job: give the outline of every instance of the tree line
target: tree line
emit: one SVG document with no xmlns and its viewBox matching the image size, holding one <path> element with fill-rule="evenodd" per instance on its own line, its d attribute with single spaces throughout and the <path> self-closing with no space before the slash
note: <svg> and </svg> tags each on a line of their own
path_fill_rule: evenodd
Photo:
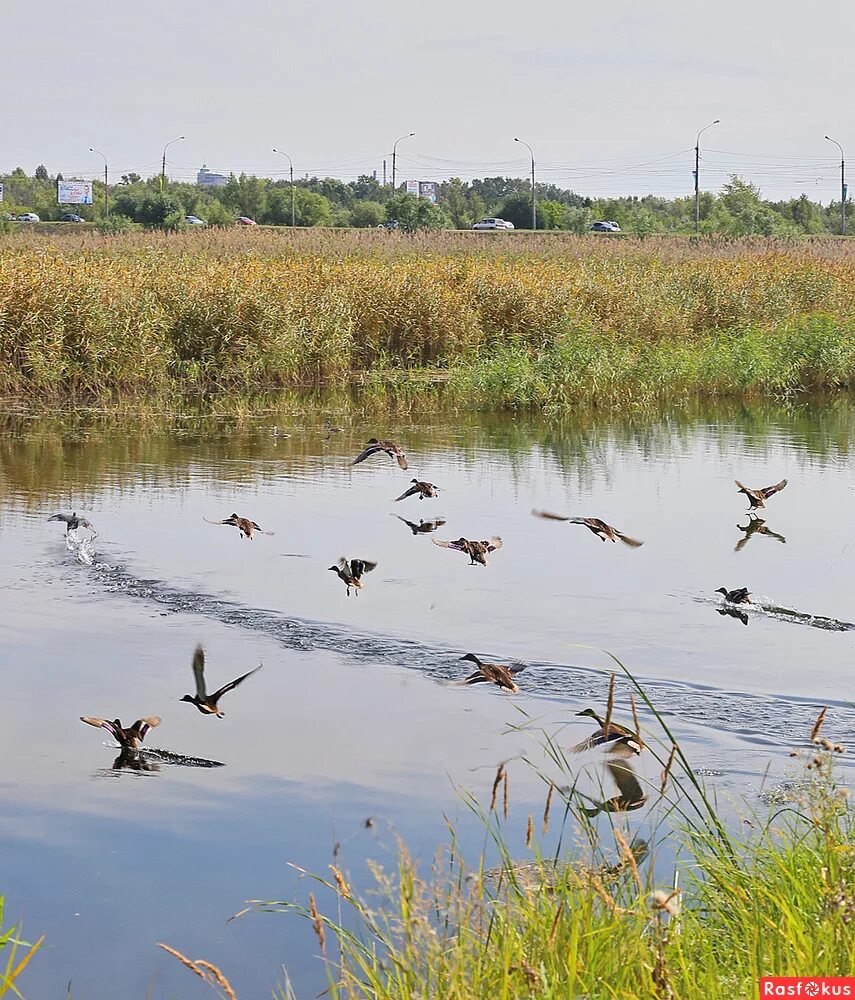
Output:
<svg viewBox="0 0 855 1000">
<path fill-rule="evenodd" d="M 56 183 L 62 174 L 52 175 L 40 164 L 31 177 L 20 167 L 0 178 L 4 186 L 4 201 L 0 206 L 0 219 L 30 211 L 49 222 L 72 210 L 103 228 L 121 229 L 134 225 L 172 229 L 183 228 L 185 215 L 195 215 L 214 226 L 233 226 L 238 216 L 246 216 L 261 224 L 286 226 L 291 224 L 291 192 L 289 182 L 233 173 L 222 188 L 170 181 L 161 189 L 159 176 L 145 179 L 131 172 L 109 188 L 109 221 L 105 210 L 103 182 L 94 182 L 93 206 L 61 206 L 56 204 Z M 295 180 L 294 219 L 296 226 L 373 227 L 392 222 L 407 230 L 452 228 L 467 229 L 484 217 L 500 216 L 522 229 L 531 228 L 531 189 L 527 179 L 496 177 L 464 181 L 457 177 L 438 184 L 436 204 L 405 193 L 403 184 L 395 192 L 368 174 L 353 181 L 315 177 Z M 803 195 L 780 201 L 765 200 L 757 187 L 734 174 L 719 193 L 703 192 L 700 197 L 700 231 L 710 234 L 782 236 L 839 232 L 840 201 L 824 206 Z M 692 196 L 670 199 L 653 195 L 612 198 L 589 198 L 550 184 L 537 184 L 537 229 L 585 233 L 596 220 L 616 221 L 623 231 L 639 236 L 694 231 L 694 200 Z M 847 219 L 855 232 L 855 209 L 847 202 Z"/>
</svg>

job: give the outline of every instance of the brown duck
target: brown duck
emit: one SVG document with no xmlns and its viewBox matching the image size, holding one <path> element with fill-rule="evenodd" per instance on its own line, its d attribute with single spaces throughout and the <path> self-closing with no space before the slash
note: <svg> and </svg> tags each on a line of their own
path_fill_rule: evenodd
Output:
<svg viewBox="0 0 855 1000">
<path fill-rule="evenodd" d="M 745 486 L 740 481 L 735 480 L 739 492 L 745 494 L 752 510 L 765 507 L 765 501 L 775 494 L 784 489 L 789 484 L 786 478 L 774 485 L 765 487 L 758 489 L 751 489 Z"/>
<path fill-rule="evenodd" d="M 440 489 L 433 484 L 426 481 L 420 481 L 414 478 L 411 481 L 413 485 L 403 493 L 395 499 L 395 503 L 409 497 L 418 494 L 420 499 L 431 498 L 437 497 Z"/>
<path fill-rule="evenodd" d="M 349 559 L 342 557 L 336 565 L 328 567 L 328 571 L 334 571 L 346 586 L 348 598 L 352 588 L 356 596 L 362 587 L 362 575 L 375 569 L 378 563 L 360 559 Z"/>
<path fill-rule="evenodd" d="M 91 726 L 104 729 L 111 734 L 116 741 L 126 750 L 135 750 L 144 739 L 149 730 L 158 726 L 161 721 L 160 717 L 154 716 L 139 719 L 127 728 L 122 727 L 120 720 L 116 719 L 111 721 L 95 717 L 80 717 L 81 721 Z"/>
<path fill-rule="evenodd" d="M 526 668 L 524 664 L 515 664 L 510 667 L 499 664 L 484 662 L 475 653 L 469 653 L 461 657 L 461 661 L 470 661 L 476 665 L 476 669 L 461 682 L 468 685 L 486 682 L 494 684 L 513 693 L 517 693 L 519 689 L 514 680 L 514 675 L 521 672 Z"/>
<path fill-rule="evenodd" d="M 749 521 L 746 526 L 736 525 L 739 530 L 744 533 L 743 537 L 738 541 L 735 547 L 735 551 L 740 552 L 755 533 L 772 538 L 782 543 L 786 543 L 786 537 L 771 530 L 766 524 L 765 520 L 759 517 L 755 514 L 749 512 Z"/>
<path fill-rule="evenodd" d="M 232 513 L 228 518 L 220 521 L 214 521 L 206 518 L 202 518 L 209 524 L 234 526 L 238 527 L 241 540 L 245 537 L 252 541 L 254 531 L 271 537 L 275 532 L 263 530 L 256 522 L 246 518 L 240 517 L 235 513 Z"/>
<path fill-rule="evenodd" d="M 352 464 L 358 464 L 364 461 L 373 455 L 383 452 L 396 460 L 401 469 L 408 470 L 408 464 L 404 451 L 395 443 L 388 440 L 380 441 L 376 438 L 372 438 L 367 442 L 367 446 L 356 458 Z"/>
<path fill-rule="evenodd" d="M 744 587 L 728 591 L 725 587 L 720 587 L 715 592 L 723 595 L 725 602 L 732 604 L 742 604 L 751 603 L 750 598 L 750 592 Z"/>
<path fill-rule="evenodd" d="M 230 682 L 224 685 L 210 695 L 207 691 L 204 675 L 205 665 L 205 654 L 202 645 L 197 645 L 194 655 L 192 665 L 195 680 L 196 690 L 195 695 L 185 695 L 179 701 L 193 703 L 201 713 L 212 715 L 222 718 L 225 714 L 218 708 L 218 701 L 225 694 L 232 690 L 261 668 L 261 665 Z"/>
<path fill-rule="evenodd" d="M 433 532 L 446 523 L 446 520 L 441 518 L 426 521 L 421 518 L 418 523 L 409 520 L 398 515 L 393 515 L 406 524 L 414 535 Z"/>
<path fill-rule="evenodd" d="M 638 755 L 645 746 L 639 735 L 613 721 L 609 721 L 608 734 L 605 729 L 605 722 L 593 709 L 589 708 L 575 714 L 592 718 L 600 728 L 585 740 L 571 748 L 571 752 L 581 752 L 607 744 L 615 751 L 627 750 Z"/>
<path fill-rule="evenodd" d="M 503 546 L 502 538 L 497 535 L 488 540 L 474 541 L 468 540 L 462 537 L 456 540 L 449 541 L 432 539 L 433 543 L 441 547 L 464 552 L 470 557 L 470 565 L 480 564 L 484 566 L 488 565 L 487 554 L 497 550 Z"/>
<path fill-rule="evenodd" d="M 631 547 L 640 547 L 644 543 L 627 535 L 597 517 L 573 517 L 565 516 L 546 511 L 533 510 L 532 515 L 546 519 L 567 522 L 584 526 L 603 541 L 609 540 L 613 542 L 619 540 Z"/>
</svg>

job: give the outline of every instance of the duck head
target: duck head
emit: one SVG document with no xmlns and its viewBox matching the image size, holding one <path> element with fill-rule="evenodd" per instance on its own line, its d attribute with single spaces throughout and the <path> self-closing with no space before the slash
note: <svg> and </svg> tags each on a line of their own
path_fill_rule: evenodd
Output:
<svg viewBox="0 0 855 1000">
<path fill-rule="evenodd" d="M 468 653 L 460 658 L 461 661 L 469 661 L 475 664 L 480 666 L 480 661 L 477 655 L 473 653 Z"/>
<path fill-rule="evenodd" d="M 720 587 L 714 592 L 722 594 L 727 597 L 728 590 L 724 587 Z"/>
<path fill-rule="evenodd" d="M 595 720 L 595 721 L 599 721 L 599 716 L 592 708 L 588 708 L 584 710 L 576 713 L 577 716 L 582 716 L 589 717 Z"/>
<path fill-rule="evenodd" d="M 195 704 L 195 700 L 193 696 L 186 694 L 179 700 L 182 702 L 189 702 Z"/>
</svg>

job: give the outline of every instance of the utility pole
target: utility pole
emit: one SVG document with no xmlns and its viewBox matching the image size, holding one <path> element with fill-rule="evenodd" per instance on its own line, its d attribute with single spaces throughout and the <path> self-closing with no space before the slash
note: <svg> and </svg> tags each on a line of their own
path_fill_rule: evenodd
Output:
<svg viewBox="0 0 855 1000">
<path fill-rule="evenodd" d="M 700 227 L 700 204 L 699 197 L 700 193 L 699 184 L 699 149 L 700 137 L 703 132 L 714 125 L 718 124 L 721 121 L 717 119 L 701 129 L 697 135 L 695 149 L 694 189 L 695 202 L 694 211 L 694 223 L 695 233 L 698 234 Z"/>
<path fill-rule="evenodd" d="M 108 182 L 108 164 L 106 155 L 102 152 L 91 147 L 88 147 L 90 151 L 99 155 L 104 159 L 104 212 L 105 218 L 109 218 Z"/>
<path fill-rule="evenodd" d="M 533 151 L 530 145 L 525 141 L 515 137 L 514 141 L 521 143 L 527 147 L 531 155 L 531 185 L 532 207 L 532 229 L 537 230 L 536 199 L 535 174 L 535 159 Z"/>
<path fill-rule="evenodd" d="M 826 135 L 825 139 L 832 142 L 839 148 L 841 156 L 840 166 L 841 174 L 841 235 L 846 235 L 846 211 L 847 189 L 845 179 L 845 158 L 843 148 L 839 142 Z"/>
<path fill-rule="evenodd" d="M 391 173 L 392 189 L 392 195 L 394 196 L 396 189 L 396 155 L 397 145 L 402 139 L 411 137 L 415 135 L 415 131 L 400 137 L 393 142 L 392 160 L 392 169 Z"/>
<path fill-rule="evenodd" d="M 384 157 L 382 167 L 383 187 L 385 188 L 387 184 L 387 162 Z"/>
<path fill-rule="evenodd" d="M 178 141 L 186 140 L 186 137 L 182 135 L 166 143 L 163 149 L 162 160 L 162 166 L 160 182 L 160 192 L 163 193 L 165 184 L 166 162 L 166 156 L 168 147 Z"/>
<path fill-rule="evenodd" d="M 295 228 L 295 199 L 294 176 L 293 163 L 289 154 L 281 150 L 274 148 L 273 152 L 286 157 L 289 163 L 290 183 L 291 205 L 291 228 Z"/>
</svg>

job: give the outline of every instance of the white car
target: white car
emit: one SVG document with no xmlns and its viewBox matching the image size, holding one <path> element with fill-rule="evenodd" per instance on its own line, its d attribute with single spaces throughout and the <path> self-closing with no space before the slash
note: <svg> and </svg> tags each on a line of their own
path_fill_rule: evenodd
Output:
<svg viewBox="0 0 855 1000">
<path fill-rule="evenodd" d="M 513 223 L 499 218 L 486 218 L 472 226 L 472 230 L 512 230 L 515 228 Z"/>
<path fill-rule="evenodd" d="M 17 221 L 24 222 L 30 222 L 35 223 L 40 222 L 40 218 L 37 214 L 32 212 L 30 212 L 21 214 L 17 217 Z"/>
<path fill-rule="evenodd" d="M 193 215 L 186 215 L 184 218 L 185 224 L 189 226 L 207 226 L 207 223 L 203 220 Z"/>
</svg>

